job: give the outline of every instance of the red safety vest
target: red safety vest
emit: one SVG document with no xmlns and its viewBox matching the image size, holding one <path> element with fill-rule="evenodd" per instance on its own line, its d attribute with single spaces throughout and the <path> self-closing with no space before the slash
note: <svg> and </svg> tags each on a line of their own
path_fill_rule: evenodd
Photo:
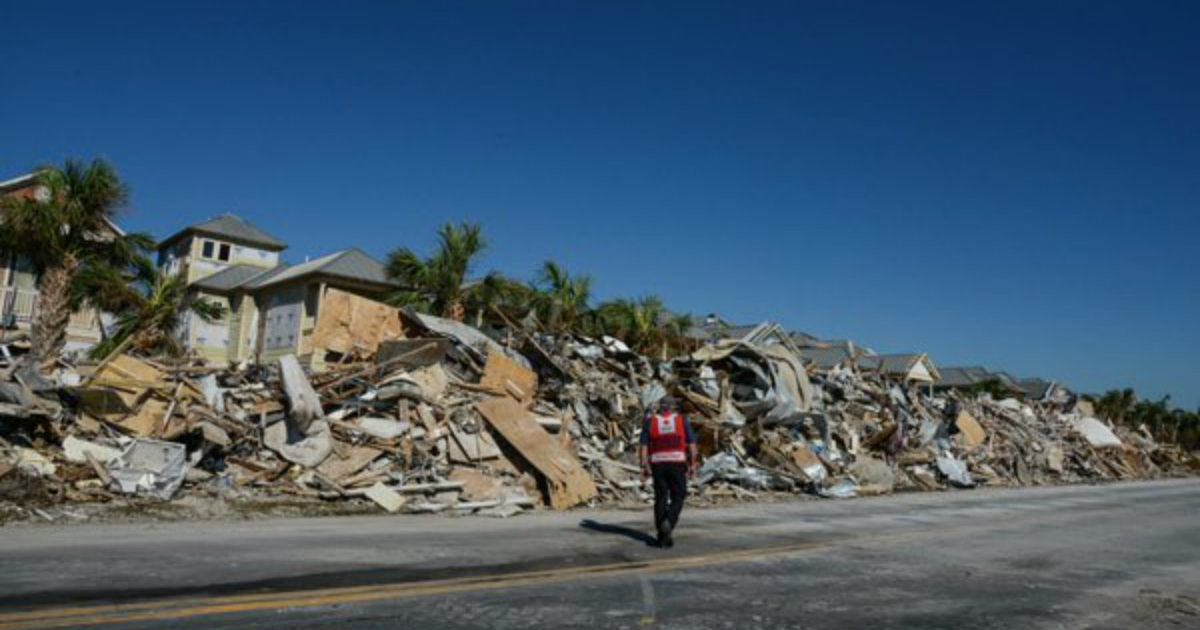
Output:
<svg viewBox="0 0 1200 630">
<path fill-rule="evenodd" d="M 686 463 L 686 435 L 682 417 L 674 413 L 656 414 L 650 418 L 650 430 L 648 444 L 650 463 Z"/>
</svg>

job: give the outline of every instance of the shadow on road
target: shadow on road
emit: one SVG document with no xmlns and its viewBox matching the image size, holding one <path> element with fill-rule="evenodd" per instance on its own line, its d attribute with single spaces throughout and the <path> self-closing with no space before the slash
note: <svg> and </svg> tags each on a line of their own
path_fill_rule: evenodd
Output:
<svg viewBox="0 0 1200 630">
<path fill-rule="evenodd" d="M 580 522 L 580 527 L 593 531 L 603 533 L 621 535 L 644 543 L 649 546 L 657 546 L 657 542 L 656 538 L 646 533 L 639 530 L 619 525 L 607 523 L 602 523 L 589 519 L 585 519 Z"/>
</svg>

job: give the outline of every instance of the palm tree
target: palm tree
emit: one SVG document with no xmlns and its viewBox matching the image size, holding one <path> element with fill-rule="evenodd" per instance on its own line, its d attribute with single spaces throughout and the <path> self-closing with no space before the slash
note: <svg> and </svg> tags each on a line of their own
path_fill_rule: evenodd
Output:
<svg viewBox="0 0 1200 630">
<path fill-rule="evenodd" d="M 42 370 L 51 368 L 65 345 L 70 315 L 86 301 L 85 293 L 73 289 L 81 271 L 90 267 L 112 266 L 119 269 L 128 264 L 140 249 L 152 246 L 152 240 L 144 234 L 121 235 L 113 233 L 112 222 L 128 198 L 128 190 L 108 163 L 99 159 L 86 163 L 68 158 L 61 167 L 45 166 L 35 169 L 35 182 L 46 191 L 28 198 L 5 199 L 0 210 L 4 227 L 0 232 L 0 252 L 28 260 L 38 275 L 38 307 L 32 326 L 32 352 Z"/>
<path fill-rule="evenodd" d="M 539 293 L 539 310 L 543 320 L 552 332 L 571 332 L 576 330 L 580 316 L 587 311 L 587 305 L 591 291 L 591 278 L 587 276 L 572 276 L 561 266 L 555 262 L 547 260 L 543 264 L 533 285 Z"/>
<path fill-rule="evenodd" d="M 662 325 L 664 309 L 661 299 L 653 295 L 635 299 L 619 299 L 607 301 L 600 304 L 591 316 L 593 331 L 598 334 L 605 334 L 621 339 L 634 350 L 644 354 L 659 350 L 662 344 L 668 337 Z"/>
<path fill-rule="evenodd" d="M 474 327 L 481 328 L 493 309 L 499 309 L 509 317 L 521 318 L 534 308 L 535 292 L 532 288 L 521 282 L 506 278 L 497 273 L 493 272 L 479 279 L 465 282 L 463 289 L 464 310 L 472 317 Z"/>
<path fill-rule="evenodd" d="M 1133 409 L 1137 402 L 1137 397 L 1133 389 L 1127 388 L 1123 390 L 1109 390 L 1096 402 L 1095 407 L 1097 413 L 1114 424 L 1122 424 Z"/>
<path fill-rule="evenodd" d="M 1129 417 L 1129 426 L 1135 426 L 1145 424 L 1152 435 L 1158 439 L 1167 426 L 1171 423 L 1172 417 L 1169 402 L 1171 397 L 1167 395 L 1157 401 L 1143 400 L 1138 402 L 1133 408 Z"/>
<path fill-rule="evenodd" d="M 447 222 L 438 231 L 439 247 L 431 256 L 423 259 L 407 247 L 399 247 L 389 254 L 386 266 L 389 276 L 404 287 L 392 295 L 390 301 L 398 305 L 409 306 L 459 321 L 464 320 L 467 294 L 481 290 L 479 282 L 467 287 L 465 282 L 475 260 L 487 246 L 478 224 L 463 223 L 456 225 Z"/>
<path fill-rule="evenodd" d="M 670 314 L 661 325 L 667 339 L 663 347 L 662 360 L 666 359 L 669 351 L 686 352 L 692 349 L 693 340 L 686 334 L 693 328 L 693 316 L 686 314 Z"/>
<path fill-rule="evenodd" d="M 110 267 L 97 267 L 81 275 L 81 284 L 87 286 L 93 300 L 109 311 L 116 314 L 114 333 L 93 348 L 91 353 L 94 358 L 103 358 L 118 348 L 126 347 L 142 354 L 180 356 L 186 351 L 178 336 L 189 312 L 207 322 L 222 318 L 226 312 L 223 306 L 205 300 L 189 293 L 185 277 L 156 269 L 148 259 L 141 257 L 132 264 L 133 277 L 129 278 Z"/>
</svg>

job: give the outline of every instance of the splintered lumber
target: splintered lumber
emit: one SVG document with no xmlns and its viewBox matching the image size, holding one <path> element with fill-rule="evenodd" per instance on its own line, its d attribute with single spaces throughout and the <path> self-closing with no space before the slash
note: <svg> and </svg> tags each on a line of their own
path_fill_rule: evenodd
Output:
<svg viewBox="0 0 1200 630">
<path fill-rule="evenodd" d="M 488 355 L 480 385 L 486 388 L 502 393 L 506 392 L 522 403 L 530 402 L 537 387 L 537 375 L 499 352 L 491 351 Z"/>
<path fill-rule="evenodd" d="M 320 400 L 295 356 L 290 354 L 280 358 L 279 362 L 284 388 L 290 404 L 290 412 L 289 417 L 300 432 L 307 435 L 311 423 L 324 415 Z"/>
<path fill-rule="evenodd" d="M 354 379 L 365 377 L 373 373 L 378 372 L 393 365 L 402 363 L 411 356 L 416 356 L 423 352 L 428 350 L 436 344 L 432 340 L 428 343 L 417 347 L 406 353 L 395 356 L 387 360 L 340 377 L 331 382 L 325 384 L 321 386 L 320 390 L 323 394 L 343 384 Z"/>
<path fill-rule="evenodd" d="M 556 509 L 566 509 L 595 498 L 597 489 L 591 477 L 583 468 L 576 457 L 565 449 L 537 423 L 533 415 L 513 399 L 506 397 L 492 397 L 480 403 L 478 409 L 491 426 L 527 461 L 545 478 L 551 506 Z"/>
</svg>

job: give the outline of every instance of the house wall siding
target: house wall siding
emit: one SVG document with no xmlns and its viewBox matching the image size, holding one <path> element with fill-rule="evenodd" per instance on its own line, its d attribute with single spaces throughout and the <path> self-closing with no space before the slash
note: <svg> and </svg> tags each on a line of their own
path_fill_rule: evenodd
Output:
<svg viewBox="0 0 1200 630">
<path fill-rule="evenodd" d="M 271 362 L 288 354 L 301 354 L 301 338 L 303 327 L 305 304 L 305 283 L 291 283 L 261 291 L 259 303 L 264 321 L 262 326 L 263 336 L 259 343 L 263 362 Z"/>
<path fill-rule="evenodd" d="M 268 269 L 279 266 L 279 252 L 264 249 L 204 235 L 188 236 L 184 263 L 188 270 L 187 282 L 190 284 L 234 265 L 248 265 Z M 227 262 L 216 259 L 222 245 L 228 245 L 230 249 L 230 258 Z M 210 258 L 203 257 L 204 245 L 207 241 L 213 243 L 214 256 Z"/>
<path fill-rule="evenodd" d="M 189 346 L 199 357 L 208 361 L 221 362 L 227 361 L 230 355 L 230 300 L 224 296 L 203 292 L 199 292 L 200 299 L 220 305 L 226 309 L 226 314 L 221 318 L 207 323 L 194 314 L 190 314 L 189 331 Z"/>
</svg>

